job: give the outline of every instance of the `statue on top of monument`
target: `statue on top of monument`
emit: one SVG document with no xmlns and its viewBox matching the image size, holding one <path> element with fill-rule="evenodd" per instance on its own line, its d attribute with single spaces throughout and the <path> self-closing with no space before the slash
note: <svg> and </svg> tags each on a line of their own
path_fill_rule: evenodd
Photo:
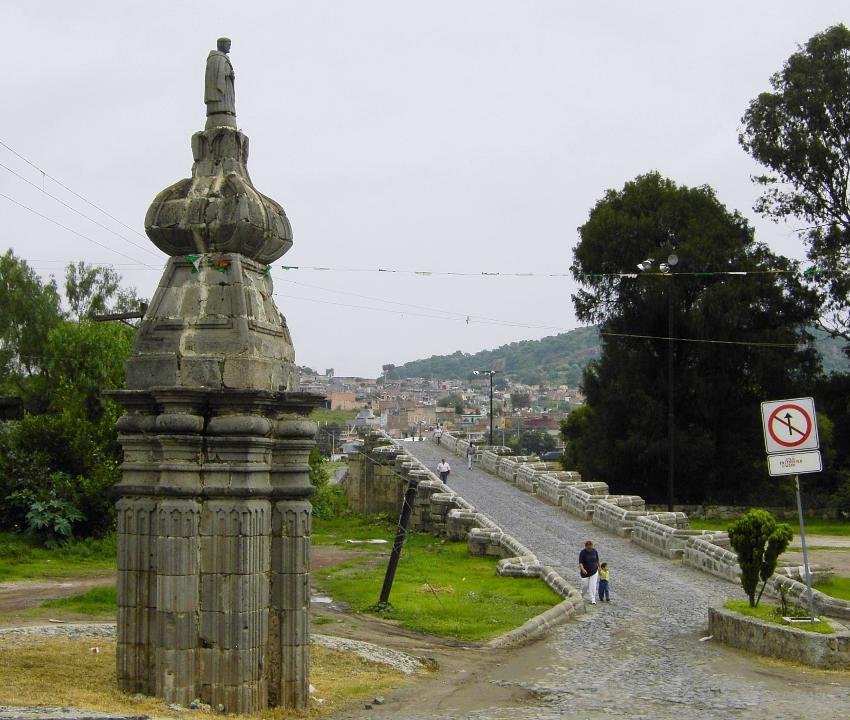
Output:
<svg viewBox="0 0 850 720">
<path fill-rule="evenodd" d="M 206 63 L 204 100 L 207 109 L 206 113 L 208 117 L 218 115 L 235 116 L 235 93 L 234 86 L 235 74 L 228 55 L 232 41 L 228 38 L 222 37 L 217 40 L 217 49 L 210 52 Z M 224 120 L 223 124 L 235 126 L 235 121 L 231 118 L 217 118 L 217 120 Z"/>
</svg>

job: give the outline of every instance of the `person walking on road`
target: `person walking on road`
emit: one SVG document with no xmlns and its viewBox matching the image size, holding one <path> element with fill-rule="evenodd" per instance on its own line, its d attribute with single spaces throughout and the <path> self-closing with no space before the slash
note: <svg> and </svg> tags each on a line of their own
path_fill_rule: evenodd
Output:
<svg viewBox="0 0 850 720">
<path fill-rule="evenodd" d="M 441 443 L 442 430 L 440 426 L 438 426 L 434 432 L 434 438 L 437 445 L 440 445 Z"/>
<path fill-rule="evenodd" d="M 598 552 L 594 549 L 592 541 L 588 540 L 579 555 L 579 566 L 581 581 L 581 596 L 589 595 L 590 600 L 590 604 L 596 604 L 597 600 L 597 593 L 599 574 L 599 557 Z"/>
<path fill-rule="evenodd" d="M 468 469 L 472 469 L 473 460 L 475 452 L 475 446 L 470 443 L 467 448 L 466 451 L 467 465 Z"/>
<path fill-rule="evenodd" d="M 437 466 L 437 470 L 441 481 L 445 483 L 447 480 L 451 470 L 449 463 L 443 458 Z"/>
<path fill-rule="evenodd" d="M 609 585 L 609 571 L 607 563 L 601 563 L 599 567 L 599 577 L 598 596 L 600 602 L 610 602 Z"/>
</svg>

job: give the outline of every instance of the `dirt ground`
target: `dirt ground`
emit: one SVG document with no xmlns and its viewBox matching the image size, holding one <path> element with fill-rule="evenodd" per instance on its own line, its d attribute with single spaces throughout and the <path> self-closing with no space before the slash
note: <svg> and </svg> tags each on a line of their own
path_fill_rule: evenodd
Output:
<svg viewBox="0 0 850 720">
<path fill-rule="evenodd" d="M 36 607 L 47 600 L 85 592 L 93 587 L 114 585 L 116 580 L 115 575 L 101 575 L 93 577 L 81 577 L 38 580 L 25 580 L 0 583 L 0 615 L 5 616 L 0 619 L 0 625 L 10 625 L 5 620 L 6 615 Z"/>
<path fill-rule="evenodd" d="M 393 712 L 423 712 L 423 698 L 427 698 L 427 710 L 438 711 L 448 707 L 481 708 L 492 702 L 502 706 L 526 702 L 532 698 L 526 690 L 493 684 L 494 675 L 519 680 L 538 665 L 536 645 L 509 652 L 502 650 L 497 653 L 479 644 L 411 632 L 392 623 L 366 615 L 353 614 L 336 605 L 314 604 L 312 614 L 315 632 L 371 642 L 407 653 L 424 660 L 431 672 L 424 673 L 419 682 L 394 692 L 381 709 Z M 116 578 L 112 576 L 17 581 L 0 583 L 0 627 L 44 624 L 63 613 L 55 609 L 46 608 L 35 617 L 31 611 L 46 600 L 84 592 L 92 587 L 113 585 Z M 312 570 L 316 570 L 346 561 L 357 556 L 358 550 L 320 546 L 312 549 Z M 371 712 L 354 707 L 342 712 L 343 717 L 369 716 Z M 97 617 L 88 620 L 102 622 L 113 618 Z"/>
<path fill-rule="evenodd" d="M 850 537 L 844 536 L 807 535 L 806 539 L 809 550 L 810 564 L 831 567 L 836 575 L 850 577 Z M 803 558 L 799 539 L 796 535 L 789 549 L 782 557 L 782 562 L 802 566 Z"/>
</svg>

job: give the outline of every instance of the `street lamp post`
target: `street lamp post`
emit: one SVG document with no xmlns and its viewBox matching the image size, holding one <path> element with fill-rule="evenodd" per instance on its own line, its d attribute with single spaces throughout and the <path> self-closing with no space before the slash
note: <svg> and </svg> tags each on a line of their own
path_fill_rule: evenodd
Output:
<svg viewBox="0 0 850 720">
<path fill-rule="evenodd" d="M 492 448 L 493 444 L 493 377 L 499 371 L 495 370 L 474 370 L 473 375 L 488 375 L 490 383 L 490 393 L 489 397 L 490 403 L 489 441 L 489 444 Z"/>
<path fill-rule="evenodd" d="M 679 263 L 678 255 L 670 254 L 666 263 L 659 263 L 659 270 L 669 277 L 669 285 L 667 291 L 668 311 L 667 368 L 668 372 L 667 393 L 668 470 L 667 487 L 667 503 L 668 511 L 672 512 L 674 507 L 675 449 L 674 365 L 674 347 L 673 343 L 674 331 L 674 291 L 672 267 Z M 654 259 L 649 259 L 637 264 L 638 269 L 645 271 L 650 270 L 654 263 Z"/>
</svg>

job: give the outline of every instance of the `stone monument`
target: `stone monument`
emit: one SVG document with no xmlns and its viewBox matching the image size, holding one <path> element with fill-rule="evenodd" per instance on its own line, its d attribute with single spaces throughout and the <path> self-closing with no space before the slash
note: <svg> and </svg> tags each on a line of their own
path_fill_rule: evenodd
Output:
<svg viewBox="0 0 850 720">
<path fill-rule="evenodd" d="M 117 424 L 124 453 L 118 503 L 118 682 L 123 691 L 154 695 L 172 703 L 188 704 L 196 698 L 228 712 L 250 713 L 272 706 L 307 708 L 309 698 L 309 574 L 311 510 L 308 459 L 317 427 L 306 417 L 323 398 L 299 392 L 293 348 L 286 322 L 275 305 L 268 265 L 292 246 L 291 228 L 282 207 L 254 189 L 247 170 L 248 138 L 236 128 L 234 76 L 229 57 L 230 41 L 222 37 L 208 59 L 205 79 L 206 127 L 192 136 L 193 174 L 159 193 L 146 213 L 145 229 L 152 242 L 171 257 L 141 325 L 126 370 L 127 389 L 112 395 L 127 411 Z"/>
</svg>

